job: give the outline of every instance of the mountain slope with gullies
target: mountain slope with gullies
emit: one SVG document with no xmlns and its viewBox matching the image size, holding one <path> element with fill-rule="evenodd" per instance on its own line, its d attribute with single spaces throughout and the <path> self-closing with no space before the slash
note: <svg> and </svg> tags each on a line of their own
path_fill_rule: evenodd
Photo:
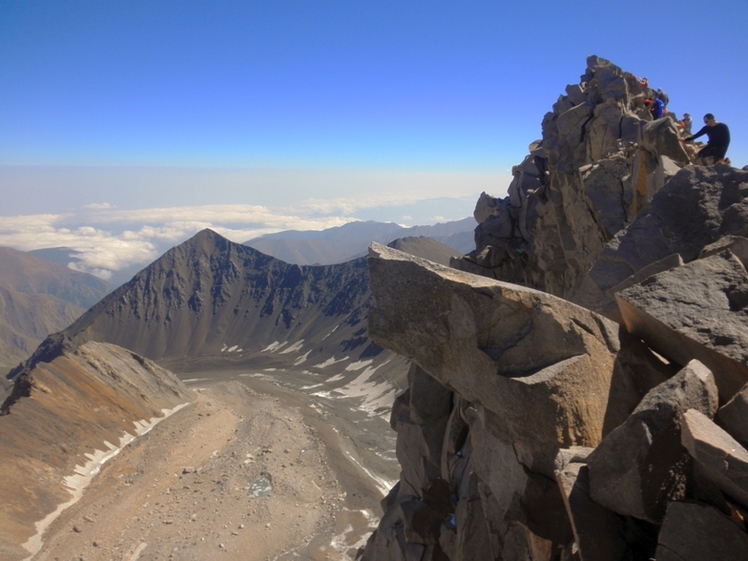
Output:
<svg viewBox="0 0 748 561">
<path fill-rule="evenodd" d="M 112 288 L 105 282 L 90 275 L 39 259 L 27 253 L 6 247 L 0 247 L 0 367 L 9 368 L 28 357 L 48 334 L 63 329 L 106 294 Z"/>
<path fill-rule="evenodd" d="M 229 364 L 277 366 L 304 365 L 346 358 L 353 360 L 369 359 L 381 352 L 366 338 L 366 315 L 371 303 L 366 264 L 363 259 L 331 266 L 298 266 L 285 263 L 249 247 L 233 243 L 212 231 L 204 230 L 182 244 L 173 248 L 93 307 L 64 331 L 64 336 L 76 343 L 93 340 L 116 344 L 149 358 L 190 370 Z"/>
</svg>

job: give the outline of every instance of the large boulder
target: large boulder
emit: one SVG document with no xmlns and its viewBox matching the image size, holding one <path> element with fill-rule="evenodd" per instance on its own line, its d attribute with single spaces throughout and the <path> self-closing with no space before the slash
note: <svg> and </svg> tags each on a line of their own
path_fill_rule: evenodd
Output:
<svg viewBox="0 0 748 561">
<path fill-rule="evenodd" d="M 706 167 L 687 167 L 681 170 L 658 191 L 628 227 L 618 233 L 602 252 L 571 299 L 581 305 L 608 315 L 616 307 L 613 296 L 609 290 L 649 265 L 678 253 L 687 264 L 697 258 L 705 247 L 728 235 L 745 236 L 748 229 L 748 171 L 738 170 L 723 164 Z"/>
<path fill-rule="evenodd" d="M 712 507 L 697 502 L 675 502 L 670 504 L 659 537 L 659 545 L 656 552 L 656 561 L 745 561 L 748 550 L 748 534 L 727 517 Z"/>
<path fill-rule="evenodd" d="M 681 446 L 680 430 L 683 414 L 689 409 L 696 409 L 713 418 L 717 410 L 717 391 L 712 374 L 703 364 L 693 361 L 675 376 L 650 391 L 627 420 L 608 435 L 587 459 L 590 482 L 590 493 L 594 501 L 619 514 L 632 516 L 656 523 L 661 522 L 668 500 L 682 499 L 685 495 L 685 482 L 689 476 L 688 456 Z"/>
<path fill-rule="evenodd" d="M 376 303 L 369 316 L 369 335 L 376 343 L 410 358 L 441 383 L 485 411 L 484 419 L 492 418 L 490 427 L 500 439 L 513 444 L 521 461 L 530 469 L 554 478 L 553 462 L 559 449 L 571 446 L 597 446 L 604 432 L 622 423 L 641 397 L 633 382 L 615 368 L 620 347 L 617 325 L 589 311 L 542 292 L 468 274 L 419 259 L 377 244 L 372 244 L 369 258 L 370 282 Z M 611 394 L 611 387 L 616 389 L 615 399 Z"/>
<path fill-rule="evenodd" d="M 723 402 L 729 400 L 748 380 L 748 275 L 742 263 L 728 250 L 655 275 L 616 294 L 621 316 L 628 330 L 646 340 L 658 353 L 679 364 L 685 364 L 695 357 L 709 367 L 714 374 Z"/>
</svg>

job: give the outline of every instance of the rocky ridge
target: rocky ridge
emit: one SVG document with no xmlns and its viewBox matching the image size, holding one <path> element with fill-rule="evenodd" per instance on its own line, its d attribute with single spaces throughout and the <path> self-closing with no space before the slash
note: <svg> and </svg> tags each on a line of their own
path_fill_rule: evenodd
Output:
<svg viewBox="0 0 748 561">
<path fill-rule="evenodd" d="M 19 559 L 35 552 L 41 545 L 41 533 L 62 509 L 75 502 L 100 464 L 131 440 L 192 399 L 194 395 L 172 373 L 133 353 L 110 344 L 89 342 L 73 350 L 60 348 L 55 358 L 29 367 L 16 378 L 12 393 L 0 408 L 0 455 L 3 459 L 3 476 L 0 480 L 0 493 L 4 499 L 0 512 L 0 555 L 5 559 Z"/>
<path fill-rule="evenodd" d="M 447 268 L 376 244 L 369 249 L 370 281 L 376 304 L 369 314 L 369 332 L 374 341 L 412 360 L 408 389 L 395 400 L 390 423 L 398 434 L 397 453 L 402 469 L 400 481 L 382 503 L 384 516 L 360 557 L 364 560 L 584 560 L 736 560 L 748 557 L 748 438 L 748 373 L 744 351 L 748 342 L 745 208 L 748 203 L 748 173 L 722 165 L 691 167 L 671 117 L 652 121 L 642 104 L 646 93 L 634 76 L 597 57 L 591 57 L 581 84 L 569 87 L 543 121 L 543 139 L 516 171 L 507 199 L 500 200 L 483 195 L 476 206 L 476 251 Z"/>
<path fill-rule="evenodd" d="M 569 85 L 542 121 L 542 139 L 534 142 L 522 163 L 514 167 L 507 198 L 499 199 L 483 193 L 477 203 L 474 215 L 478 225 L 475 231 L 476 250 L 452 263 L 454 267 L 499 279 L 520 283 L 566 298 L 571 298 L 585 274 L 596 262 L 605 245 L 634 218 L 644 205 L 680 167 L 689 163 L 689 154 L 679 140 L 679 127 L 671 116 L 653 121 L 644 100 L 654 95 L 653 90 L 643 86 L 635 76 L 596 56 L 591 56 L 578 84 Z"/>
</svg>

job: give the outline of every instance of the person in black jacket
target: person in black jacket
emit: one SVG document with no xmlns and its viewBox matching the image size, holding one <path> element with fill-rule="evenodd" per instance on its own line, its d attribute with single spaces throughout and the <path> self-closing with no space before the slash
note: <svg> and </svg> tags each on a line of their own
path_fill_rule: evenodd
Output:
<svg viewBox="0 0 748 561">
<path fill-rule="evenodd" d="M 707 113 L 704 117 L 705 126 L 700 129 L 697 133 L 684 139 L 683 142 L 689 142 L 706 134 L 708 138 L 708 142 L 706 146 L 699 151 L 698 155 L 704 162 L 706 157 L 713 157 L 715 163 L 725 160 L 726 153 L 730 143 L 730 135 L 728 125 L 716 121 L 713 114 Z"/>
</svg>

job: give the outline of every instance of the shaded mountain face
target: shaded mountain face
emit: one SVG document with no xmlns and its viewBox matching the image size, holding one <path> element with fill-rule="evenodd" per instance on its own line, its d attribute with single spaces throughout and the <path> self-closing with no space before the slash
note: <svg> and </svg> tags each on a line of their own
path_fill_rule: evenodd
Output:
<svg viewBox="0 0 748 561">
<path fill-rule="evenodd" d="M 346 358 L 361 360 L 379 353 L 366 337 L 366 315 L 371 302 L 365 259 L 337 265 L 304 267 L 285 263 L 249 247 L 234 243 L 209 230 L 205 230 L 171 250 L 101 301 L 66 329 L 63 335 L 76 344 L 93 340 L 114 343 L 151 359 L 183 364 L 193 368 L 212 363 L 258 364 L 264 356 L 266 365 L 276 362 L 298 366 L 308 361 Z"/>
<path fill-rule="evenodd" d="M 342 226 L 319 231 L 288 231 L 271 234 L 247 241 L 245 244 L 287 262 L 301 265 L 338 263 L 364 256 L 371 242 L 388 243 L 402 237 L 428 237 L 456 251 L 461 255 L 474 249 L 473 232 L 475 225 L 474 219 L 469 217 L 462 220 L 426 226 L 418 226 L 406 228 L 394 223 L 383 223 L 372 221 L 352 222 Z"/>
<path fill-rule="evenodd" d="M 63 329 L 112 289 L 106 282 L 87 274 L 74 271 L 62 266 L 39 259 L 27 253 L 0 246 L 0 367 L 9 368 L 26 359 L 48 334 Z"/>
</svg>

